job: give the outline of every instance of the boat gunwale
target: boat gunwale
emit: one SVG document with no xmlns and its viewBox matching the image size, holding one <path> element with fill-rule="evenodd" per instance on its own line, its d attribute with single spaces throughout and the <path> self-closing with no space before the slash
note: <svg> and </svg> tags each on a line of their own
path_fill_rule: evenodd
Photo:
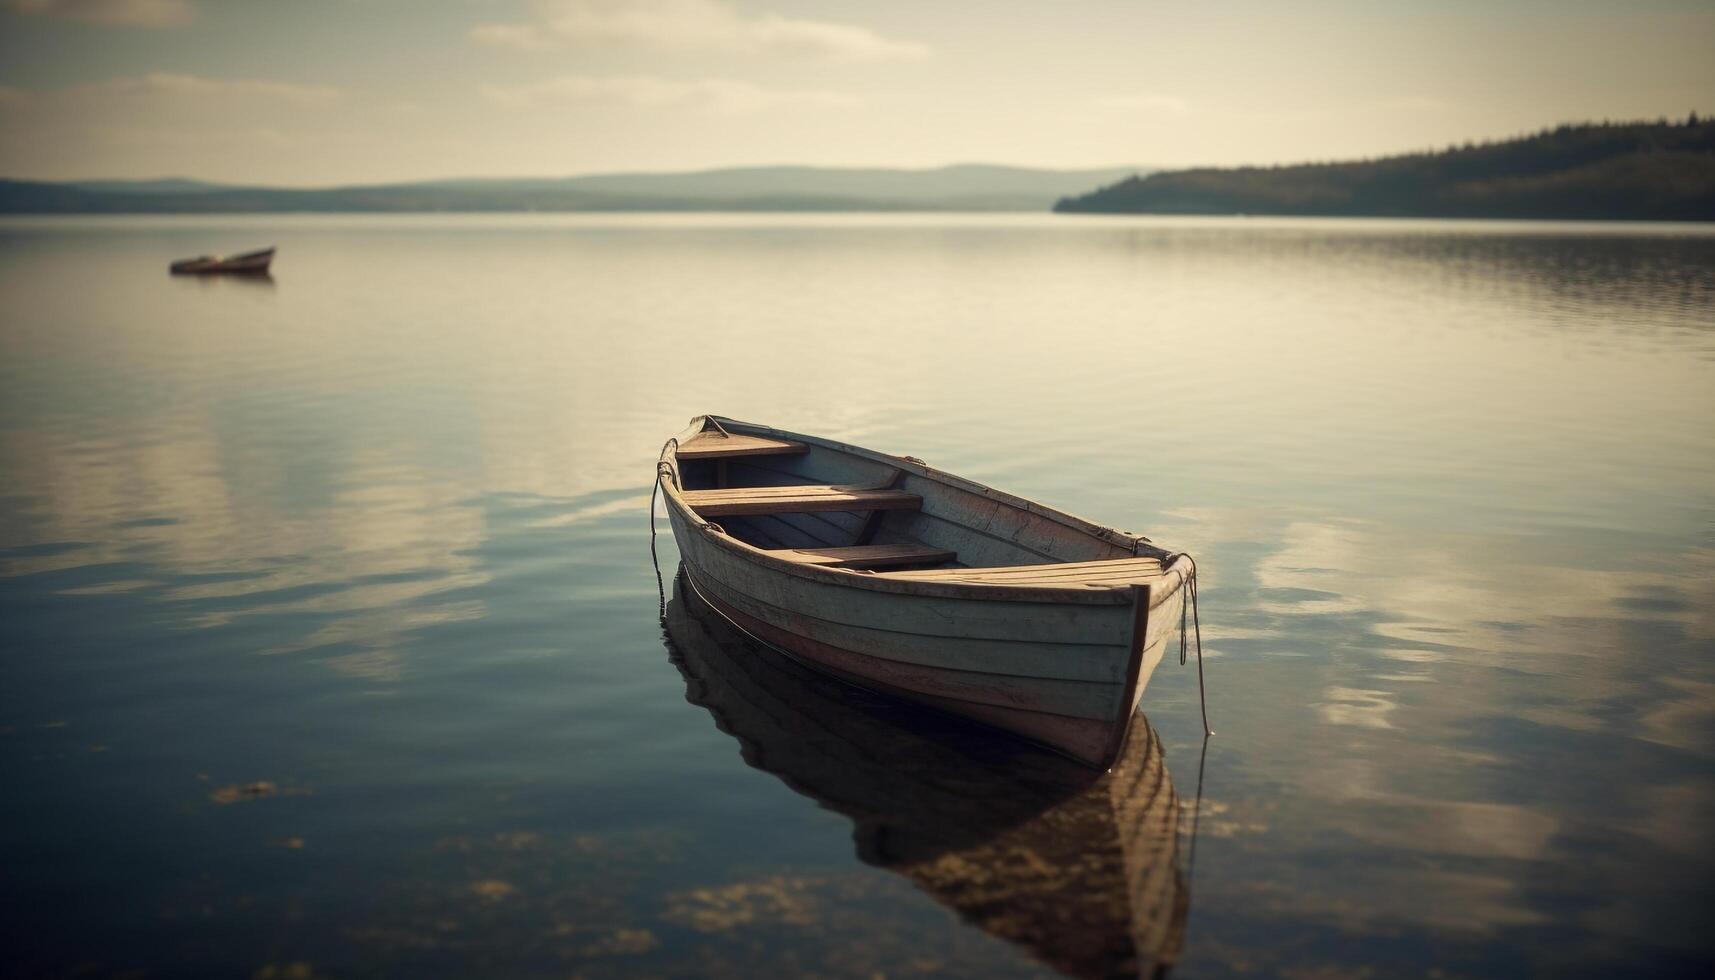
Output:
<svg viewBox="0 0 1715 980">
<path fill-rule="evenodd" d="M 895 456 L 829 439 L 711 415 L 699 415 L 663 446 L 657 468 L 657 486 L 680 517 L 706 540 L 744 560 L 772 571 L 825 584 L 907 595 L 978 600 L 1091 605 L 1134 604 L 1136 583 L 1095 586 L 1054 587 L 893 579 L 879 574 L 807 564 L 776 556 L 714 528 L 720 526 L 700 516 L 682 497 L 676 446 L 705 431 L 709 421 L 732 431 L 797 441 L 877 462 L 960 491 L 976 494 L 1090 535 L 1117 547 L 1131 548 L 1134 554 L 1110 560 L 1123 561 L 1149 551 L 1166 560 L 1171 554 L 1143 537 L 1122 532 L 931 467 L 915 459 Z M 1174 554 L 1171 561 L 1149 585 L 1149 609 L 1168 601 L 1183 585 L 1189 573 L 1189 558 Z"/>
</svg>

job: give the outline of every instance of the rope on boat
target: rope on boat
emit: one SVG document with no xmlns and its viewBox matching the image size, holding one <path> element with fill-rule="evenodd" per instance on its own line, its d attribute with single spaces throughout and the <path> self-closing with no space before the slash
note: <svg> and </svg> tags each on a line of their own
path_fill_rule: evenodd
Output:
<svg viewBox="0 0 1715 980">
<path fill-rule="evenodd" d="M 649 507 L 649 512 L 651 539 L 655 537 L 655 504 L 660 488 L 661 478 L 665 476 L 674 480 L 677 486 L 677 478 L 672 464 L 663 458 L 658 460 L 657 477 L 653 484 Z M 676 450 L 678 445 L 676 437 L 671 437 L 664 443 L 661 452 L 663 457 L 670 446 Z"/>
<path fill-rule="evenodd" d="M 674 480 L 676 486 L 677 480 L 672 464 L 661 458 L 658 462 L 657 477 L 653 483 L 649 506 L 650 538 L 650 549 L 658 586 L 659 610 L 664 624 L 666 600 L 665 592 L 656 551 L 656 532 L 655 507 L 663 475 Z M 677 448 L 677 438 L 668 438 L 661 449 L 664 456 L 669 447 Z"/>
<path fill-rule="evenodd" d="M 1187 553 L 1181 552 L 1171 557 L 1176 558 L 1183 557 L 1192 566 L 1185 583 L 1187 594 L 1186 601 L 1182 603 L 1181 622 L 1180 665 L 1186 665 L 1189 642 L 1187 627 L 1187 615 L 1195 632 L 1200 704 L 1205 737 L 1212 736 L 1214 732 L 1208 723 L 1200 623 L 1198 609 L 1197 568 L 1195 560 Z"/>
<path fill-rule="evenodd" d="M 651 512 L 651 525 L 650 548 L 651 556 L 658 587 L 658 612 L 664 624 L 665 618 L 666 597 L 659 562 L 654 531 L 653 512 Z"/>
<path fill-rule="evenodd" d="M 663 458 L 658 463 L 657 479 L 652 489 L 650 508 L 650 520 L 651 538 L 655 536 L 655 500 L 660 488 L 660 483 L 663 476 L 672 479 L 675 487 L 680 487 L 676 470 L 673 465 Z M 727 533 L 721 525 L 712 521 L 702 520 L 697 526 L 704 529 L 711 529 L 723 535 Z M 676 438 L 670 438 L 663 446 L 662 452 L 664 455 L 670 445 L 677 452 L 678 444 Z"/>
<path fill-rule="evenodd" d="M 1189 553 L 1179 552 L 1168 559 L 1184 557 L 1192 568 L 1186 579 L 1187 601 L 1182 603 L 1181 620 L 1180 663 L 1183 667 L 1187 662 L 1189 643 L 1187 617 L 1194 632 L 1197 658 L 1200 705 L 1205 738 L 1215 734 L 1208 722 L 1205 678 L 1197 594 L 1197 565 Z M 651 551 L 653 557 L 655 550 L 654 540 L 656 536 L 655 505 L 663 475 L 672 479 L 677 487 L 677 475 L 671 463 L 663 459 L 658 462 L 657 479 L 653 482 L 649 508 Z M 701 521 L 700 527 L 725 534 L 725 529 L 715 522 Z M 665 597 L 657 562 L 656 572 L 663 611 L 665 606 Z M 661 450 L 664 456 L 669 447 L 677 448 L 677 438 L 669 438 Z M 710 421 L 726 436 L 725 431 L 711 417 Z M 1134 542 L 1134 554 L 1138 548 Z"/>
<path fill-rule="evenodd" d="M 658 472 L 657 479 L 653 482 L 651 497 L 649 503 L 649 518 L 651 537 L 652 538 L 656 535 L 655 506 L 659 493 L 661 472 Z"/>
</svg>

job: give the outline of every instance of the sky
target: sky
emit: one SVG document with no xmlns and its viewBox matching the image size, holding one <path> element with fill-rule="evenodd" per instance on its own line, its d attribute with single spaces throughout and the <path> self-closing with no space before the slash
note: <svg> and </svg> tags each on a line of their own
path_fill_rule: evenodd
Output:
<svg viewBox="0 0 1715 980">
<path fill-rule="evenodd" d="M 296 187 L 476 176 L 529 176 L 783 164 L 926 167 L 971 161 L 1052 167 L 1242 165 L 1365 157 L 1513 135 L 1568 121 L 1715 114 L 1715 0 L 1368 0 L 1275 2 L 774 0 L 0 0 L 0 177 L 49 180 L 177 176 Z"/>
</svg>

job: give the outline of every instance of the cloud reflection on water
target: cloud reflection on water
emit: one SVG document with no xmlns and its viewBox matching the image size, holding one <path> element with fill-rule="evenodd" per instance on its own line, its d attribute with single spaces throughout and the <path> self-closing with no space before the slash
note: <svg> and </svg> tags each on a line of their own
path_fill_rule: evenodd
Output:
<svg viewBox="0 0 1715 980">
<path fill-rule="evenodd" d="M 1284 795 L 1269 845 L 1243 847 L 1244 859 L 1258 861 L 1251 885 L 1293 882 L 1273 900 L 1279 916 L 1320 918 L 1338 930 L 1373 932 L 1394 923 L 1482 933 L 1552 924 L 1573 878 L 1616 873 L 1662 848 L 1706 865 L 1715 846 L 1696 815 L 1715 812 L 1715 782 L 1683 775 L 1715 759 L 1715 663 L 1707 659 L 1715 600 L 1708 548 L 1644 540 L 1627 550 L 1597 536 L 1580 553 L 1560 537 L 1465 533 L 1426 535 L 1368 520 L 1309 521 L 1259 508 L 1235 512 L 1178 510 L 1162 538 L 1194 540 L 1201 555 L 1257 552 L 1252 560 L 1215 563 L 1203 593 L 1205 619 L 1228 624 L 1224 659 L 1211 677 L 1217 704 L 1269 704 L 1260 712 L 1221 711 L 1220 735 L 1245 744 L 1240 787 L 1221 787 L 1229 802 L 1249 792 Z M 1645 895 L 1620 887 L 1606 893 L 1606 938 L 1627 932 L 1691 949 L 1698 935 L 1667 919 L 1645 928 L 1641 911 L 1671 893 L 1692 901 L 1701 879 L 1669 876 Z M 1641 796 L 1614 796 L 1609 789 L 1641 780 L 1659 787 Z M 1414 866 L 1405 854 L 1431 855 L 1448 864 L 1438 871 Z M 1277 785 L 1273 772 L 1307 772 L 1296 784 Z M 1302 739 L 1280 745 L 1273 731 L 1303 731 Z M 1532 731 L 1538 727 L 1573 733 L 1553 739 Z M 1560 778 L 1568 765 L 1583 771 L 1571 784 Z M 1581 750 L 1557 744 L 1574 736 Z M 1334 848 L 1330 833 L 1351 842 Z"/>
<path fill-rule="evenodd" d="M 106 920 L 88 906 L 144 848 L 167 856 L 165 879 L 119 882 L 183 917 L 157 930 L 167 940 L 201 938 L 194 910 L 252 894 L 277 925 L 304 880 L 343 900 L 301 928 L 325 952 L 349 942 L 387 958 L 424 946 L 475 958 L 501 938 L 529 954 L 614 963 L 687 952 L 658 916 L 704 889 L 790 879 L 824 911 L 857 894 L 879 896 L 858 915 L 722 948 L 712 965 L 754 974 L 820 942 L 838 961 L 895 973 L 910 949 L 869 950 L 877 934 L 950 944 L 985 964 L 1012 961 L 853 868 L 845 826 L 768 779 L 755 782 L 659 658 L 655 585 L 643 548 L 646 487 L 659 441 L 693 413 L 712 409 L 847 437 L 1140 531 L 1199 557 L 1214 727 L 1185 972 L 1419 972 L 1426 958 L 1473 975 L 1683 963 L 1707 947 L 1692 910 L 1707 908 L 1715 801 L 1715 538 L 1709 534 L 1711 235 L 1674 230 L 1393 222 L 1158 221 L 894 216 L 484 218 L 269 218 L 292 270 L 276 290 L 171 288 L 155 258 L 256 219 L 58 222 L 0 235 L 2 469 L 4 626 L 30 656 L 8 659 L 7 748 L 62 768 L 21 768 L 35 833 L 80 857 L 51 879 L 99 881 L 69 921 L 115 932 L 133 911 L 126 893 Z M 208 768 L 231 780 L 310 778 L 317 796 L 219 809 L 226 824 L 181 823 L 179 781 Z M 1162 669 L 1145 702 L 1176 768 L 1196 726 L 1195 671 Z M 640 852 L 623 874 L 580 851 L 592 825 L 674 837 L 670 859 Z M 118 797 L 161 822 L 122 840 L 82 834 L 64 815 L 99 811 Z M 211 857 L 246 874 L 198 880 Z M 287 869 L 253 858 L 326 860 Z"/>
</svg>

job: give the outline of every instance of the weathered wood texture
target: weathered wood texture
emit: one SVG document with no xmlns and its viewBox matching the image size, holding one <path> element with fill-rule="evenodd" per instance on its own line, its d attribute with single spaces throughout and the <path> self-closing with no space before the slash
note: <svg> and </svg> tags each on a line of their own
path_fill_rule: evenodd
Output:
<svg viewBox="0 0 1715 980">
<path fill-rule="evenodd" d="M 938 564 L 955 560 L 956 552 L 909 544 L 790 549 L 771 551 L 773 555 L 795 561 L 831 567 L 879 569 Z"/>
<path fill-rule="evenodd" d="M 722 420 L 732 439 L 744 435 L 806 444 L 804 455 L 742 458 L 728 466 L 728 478 L 742 486 L 710 488 L 708 464 L 693 464 L 681 489 L 676 456 L 666 453 L 668 513 L 687 573 L 711 603 L 741 628 L 825 672 L 866 687 L 1016 732 L 1098 768 L 1110 765 L 1123 742 L 1136 706 L 1180 619 L 1186 566 L 1180 559 L 1140 539 L 935 471 L 916 462 L 806 436 Z M 897 571 L 905 556 L 959 567 Z M 865 515 L 891 507 L 884 520 L 872 526 Z M 857 555 L 873 559 L 859 570 Z M 872 528 L 874 541 L 858 542 Z"/>
<path fill-rule="evenodd" d="M 806 662 L 861 685 L 973 717 L 1002 713 L 1021 720 L 1034 715 L 1046 740 L 1076 737 L 1079 741 L 1074 750 L 1098 757 L 1109 735 L 1121 690 L 1117 684 L 1038 677 L 1023 678 L 980 670 L 959 670 L 940 665 L 926 665 L 862 653 L 808 635 L 796 619 L 784 626 L 751 614 L 713 584 L 701 587 L 710 601 L 747 631 Z"/>
<path fill-rule="evenodd" d="M 1162 570 L 1159 559 L 1139 557 L 1096 562 L 1050 563 L 1005 567 L 974 567 L 888 572 L 892 578 L 920 581 L 962 582 L 977 584 L 1032 586 L 1076 586 L 1107 587 L 1144 583 L 1161 577 Z"/>
<path fill-rule="evenodd" d="M 856 511 L 914 509 L 922 505 L 922 497 L 905 491 L 834 485 L 808 485 L 804 486 L 758 487 L 684 491 L 684 499 L 693 510 L 705 517 L 735 516 L 826 511 Z"/>
<path fill-rule="evenodd" d="M 988 673 L 1020 679 L 1066 680 L 1115 685 L 1124 682 L 1124 636 L 1130 629 L 1130 609 L 1118 606 L 1119 615 L 1109 615 L 1106 607 L 1100 607 L 1103 629 L 1094 632 L 1114 634 L 1114 642 L 1104 643 L 1072 636 L 1062 638 L 1024 633 L 1023 638 L 959 635 L 938 635 L 898 631 L 896 621 L 842 623 L 839 617 L 854 618 L 840 609 L 818 609 L 815 614 L 792 610 L 746 594 L 705 576 L 697 579 L 704 594 L 757 619 L 787 626 L 808 637 L 844 649 L 898 662 L 975 673 Z M 946 602 L 915 601 L 898 611 L 913 621 L 924 614 L 956 614 L 968 611 Z M 1022 626 L 1024 618 L 1033 614 L 1053 617 L 1052 606 L 1027 602 L 1011 608 L 1016 620 L 1006 624 L 992 623 L 985 632 L 1003 632 L 1007 626 Z M 1118 691 L 1108 701 L 1117 708 Z"/>
<path fill-rule="evenodd" d="M 809 452 L 809 447 L 801 442 L 738 434 L 722 436 L 719 432 L 704 432 L 678 448 L 680 458 L 687 460 L 701 460 L 761 456 L 802 455 Z"/>
<path fill-rule="evenodd" d="M 1187 883 L 1179 869 L 1179 802 L 1154 729 L 1141 716 L 1111 771 L 1103 776 L 1012 740 L 992 738 L 973 726 L 964 732 L 853 694 L 844 686 L 760 649 L 711 609 L 681 579 L 666 606 L 665 624 L 690 701 L 709 709 L 720 729 L 742 744 L 744 760 L 854 822 L 853 838 L 861 861 L 907 876 L 933 898 L 983 930 L 1016 944 L 1070 976 L 1155 976 L 1179 954 L 1187 906 Z"/>
<path fill-rule="evenodd" d="M 734 537 L 759 548 L 772 551 L 836 546 L 844 542 L 845 535 L 830 526 L 810 527 L 805 520 L 816 515 L 757 515 L 745 517 L 722 517 L 722 526 Z"/>
</svg>

